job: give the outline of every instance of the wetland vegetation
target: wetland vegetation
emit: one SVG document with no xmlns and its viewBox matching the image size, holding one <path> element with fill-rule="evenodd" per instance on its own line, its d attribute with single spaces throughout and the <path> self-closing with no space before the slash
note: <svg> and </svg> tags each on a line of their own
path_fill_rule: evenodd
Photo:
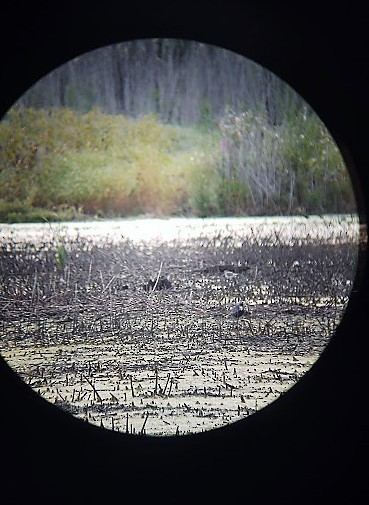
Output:
<svg viewBox="0 0 369 505">
<path fill-rule="evenodd" d="M 32 224 L 27 229 L 35 239 L 31 242 L 22 229 L 9 225 L 3 229 L 0 264 L 2 317 L 1 322 L 1 354 L 29 385 L 47 400 L 92 423 L 119 431 L 155 435 L 172 435 L 199 432 L 242 419 L 276 399 L 299 379 L 316 361 L 334 332 L 348 303 L 356 269 L 359 224 L 353 217 L 326 218 L 255 219 L 197 219 L 157 220 L 148 224 L 145 235 L 145 220 L 139 221 L 118 221 L 104 224 L 98 233 L 93 226 L 39 226 L 32 235 Z M 228 313 L 239 299 L 245 302 L 249 312 L 237 321 Z M 168 279 L 168 283 L 154 283 L 160 278 Z M 61 243 L 65 255 L 60 258 Z M 151 278 L 151 289 L 146 289 Z"/>
</svg>

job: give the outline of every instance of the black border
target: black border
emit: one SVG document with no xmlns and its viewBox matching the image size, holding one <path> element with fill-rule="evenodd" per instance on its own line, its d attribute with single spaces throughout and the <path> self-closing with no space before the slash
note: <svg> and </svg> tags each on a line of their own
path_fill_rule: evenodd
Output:
<svg viewBox="0 0 369 505">
<path fill-rule="evenodd" d="M 367 484 L 369 447 L 368 386 L 368 273 L 364 251 L 352 300 L 342 322 L 328 347 L 311 371 L 281 399 L 244 421 L 205 434 L 174 438 L 131 437 L 96 428 L 77 420 L 46 403 L 20 380 L 0 358 L 0 502 L 7 503 L 121 503 L 133 500 L 137 503 L 246 503 L 256 499 L 258 503 L 344 503 L 363 503 L 369 496 Z M 368 195 L 368 69 L 369 25 L 364 4 L 330 4 L 265 2 L 205 1 L 180 3 L 142 0 L 132 4 L 123 2 L 75 3 L 14 3 L 3 6 L 0 47 L 1 116 L 28 87 L 52 69 L 80 53 L 114 42 L 145 37 L 177 37 L 207 42 L 239 52 L 270 69 L 291 85 L 314 107 L 330 130 L 342 150 L 356 187 L 362 221 L 366 222 Z"/>
</svg>

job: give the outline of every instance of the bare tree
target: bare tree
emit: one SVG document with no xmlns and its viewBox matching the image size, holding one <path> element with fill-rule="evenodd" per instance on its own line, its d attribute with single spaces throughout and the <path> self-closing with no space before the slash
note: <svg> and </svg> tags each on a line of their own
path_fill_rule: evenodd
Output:
<svg viewBox="0 0 369 505">
<path fill-rule="evenodd" d="M 250 110 L 254 112 L 264 110 L 271 124 L 281 122 L 283 115 L 296 97 L 292 90 L 271 73 L 244 57 L 223 49 L 201 43 L 172 39 L 147 39 L 125 42 L 105 47 L 82 55 L 60 67 L 35 84 L 20 100 L 23 105 L 37 107 L 67 107 L 85 111 L 97 106 L 107 113 L 123 113 L 133 116 L 156 112 L 162 121 L 180 124 L 198 124 L 206 117 L 210 119 L 222 115 L 227 107 L 239 111 Z"/>
</svg>

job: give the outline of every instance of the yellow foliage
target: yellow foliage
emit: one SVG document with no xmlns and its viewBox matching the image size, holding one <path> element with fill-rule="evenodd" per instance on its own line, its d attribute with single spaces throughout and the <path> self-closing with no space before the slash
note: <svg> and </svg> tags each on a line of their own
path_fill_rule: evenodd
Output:
<svg viewBox="0 0 369 505">
<path fill-rule="evenodd" d="M 189 196 L 197 170 L 201 171 L 204 164 L 204 149 L 195 149 L 194 143 L 203 141 L 201 135 L 189 129 L 185 132 L 177 127 L 161 124 L 155 114 L 134 119 L 121 115 L 107 115 L 96 109 L 84 114 L 65 109 L 37 110 L 16 107 L 10 110 L 5 119 L 0 124 L 0 197 L 4 202 L 16 199 L 29 206 L 48 209 L 57 209 L 62 205 L 73 208 L 82 208 L 88 213 L 99 212 L 122 215 L 139 212 L 162 214 L 180 213 L 183 208 L 188 207 Z"/>
</svg>

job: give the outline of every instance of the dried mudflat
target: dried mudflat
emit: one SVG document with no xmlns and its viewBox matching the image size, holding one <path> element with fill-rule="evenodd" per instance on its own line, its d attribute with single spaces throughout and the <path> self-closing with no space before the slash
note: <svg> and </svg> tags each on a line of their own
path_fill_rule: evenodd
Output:
<svg viewBox="0 0 369 505">
<path fill-rule="evenodd" d="M 347 305 L 356 270 L 358 235 L 358 224 L 354 218 L 340 217 L 335 219 L 203 220 L 175 220 L 127 221 L 101 224 L 45 226 L 25 227 L 2 228 L 1 278 L 2 284 L 1 355 L 26 383 L 46 399 L 81 419 L 114 430 L 145 435 L 171 435 L 193 433 L 216 428 L 248 416 L 275 400 L 309 370 L 329 341 Z M 248 313 L 237 321 L 228 312 L 238 300 L 246 301 Z M 171 282 L 162 289 L 147 290 L 148 280 L 156 281 L 161 275 Z M 65 254 L 64 264 L 56 259 L 61 247 Z"/>
</svg>

